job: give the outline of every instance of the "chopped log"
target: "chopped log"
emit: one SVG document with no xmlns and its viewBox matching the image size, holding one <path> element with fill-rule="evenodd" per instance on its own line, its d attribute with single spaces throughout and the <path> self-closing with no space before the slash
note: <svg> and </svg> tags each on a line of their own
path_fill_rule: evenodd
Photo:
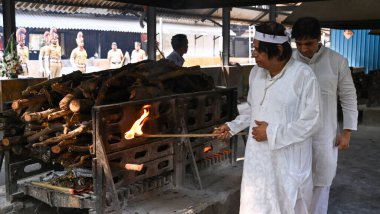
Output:
<svg viewBox="0 0 380 214">
<path fill-rule="evenodd" d="M 94 101 L 89 99 L 72 99 L 70 103 L 69 108 L 72 112 L 77 113 L 81 112 L 82 113 L 90 113 L 91 109 L 94 105 Z"/>
<path fill-rule="evenodd" d="M 73 85 L 73 81 L 71 80 L 68 81 L 63 83 L 54 83 L 51 85 L 51 89 L 56 92 L 60 94 L 65 95 L 72 92 Z"/>
<path fill-rule="evenodd" d="M 23 135 L 24 137 L 28 137 L 33 135 L 37 133 L 39 132 L 34 130 L 34 131 L 29 130 L 25 130 Z"/>
<path fill-rule="evenodd" d="M 54 112 L 58 111 L 58 109 L 56 108 L 52 109 L 48 109 L 44 111 L 38 112 L 28 113 L 24 115 L 24 120 L 27 122 L 37 121 L 45 119 L 49 116 L 48 115 Z"/>
<path fill-rule="evenodd" d="M 74 113 L 74 114 L 66 116 L 65 121 L 66 121 L 68 126 L 78 125 L 82 123 L 84 122 L 82 121 L 87 121 L 91 120 L 91 114 L 82 114 Z"/>
<path fill-rule="evenodd" d="M 64 116 L 73 113 L 69 110 L 59 110 L 61 111 L 57 111 L 49 114 L 47 118 L 48 121 L 50 121 Z"/>
<path fill-rule="evenodd" d="M 51 151 L 56 154 L 58 154 L 67 149 L 68 147 L 69 146 L 75 144 L 80 140 L 76 139 L 67 139 L 69 140 L 64 140 L 59 143 L 56 145 L 52 147 L 51 146 Z"/>
<path fill-rule="evenodd" d="M 40 138 L 41 137 L 49 135 L 49 134 L 55 132 L 64 130 L 63 129 L 63 124 L 55 123 L 50 125 L 41 131 L 31 136 L 27 137 L 27 142 L 29 143 L 33 143 L 39 140 Z"/>
<path fill-rule="evenodd" d="M 93 151 L 93 147 L 92 145 L 84 146 L 71 145 L 69 146 L 68 147 L 68 152 L 79 152 L 88 153 L 86 152 L 92 153 Z"/>
<path fill-rule="evenodd" d="M 60 109 L 64 110 L 68 110 L 69 108 L 69 103 L 70 103 L 73 98 L 74 100 L 74 94 L 70 94 L 72 93 L 68 94 L 59 102 L 59 105 Z"/>
<path fill-rule="evenodd" d="M 42 142 L 33 144 L 33 147 L 45 146 L 58 143 L 58 142 L 69 139 L 73 138 L 84 132 L 91 127 L 91 122 L 87 122 L 87 123 L 82 124 L 77 128 L 70 132 L 66 134 L 62 134 L 62 135 L 56 137 L 50 138 Z"/>
<path fill-rule="evenodd" d="M 73 168 L 83 166 L 86 160 L 91 158 L 92 157 L 91 154 L 86 154 L 88 155 L 81 156 L 79 162 L 69 165 L 68 168 Z"/>
<path fill-rule="evenodd" d="M 9 137 L 2 139 L 2 145 L 7 146 L 19 144 L 21 144 L 25 142 L 26 142 L 26 140 L 24 136 L 12 136 L 14 137 Z"/>
<path fill-rule="evenodd" d="M 23 107 L 30 106 L 31 106 L 44 103 L 46 100 L 46 96 L 42 94 L 38 95 L 36 95 L 32 97 L 25 99 L 14 100 L 12 103 L 12 108 L 13 110 L 17 110 Z"/>
<path fill-rule="evenodd" d="M 40 130 L 45 128 L 47 127 L 42 125 L 38 125 L 30 124 L 29 122 L 25 128 L 27 129 L 25 130 L 35 131 L 36 130 Z"/>
<path fill-rule="evenodd" d="M 109 162 L 110 166 L 111 167 L 123 170 L 137 171 L 141 171 L 143 168 L 144 164 L 133 164 L 121 162 L 120 163 L 116 162 L 113 162 L 111 161 Z"/>
</svg>

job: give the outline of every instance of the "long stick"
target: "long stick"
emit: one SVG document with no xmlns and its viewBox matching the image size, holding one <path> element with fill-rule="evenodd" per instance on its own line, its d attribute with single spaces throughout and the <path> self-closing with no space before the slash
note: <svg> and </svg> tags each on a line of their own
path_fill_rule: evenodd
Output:
<svg viewBox="0 0 380 214">
<path fill-rule="evenodd" d="M 211 137 L 218 136 L 218 134 L 208 133 L 201 134 L 199 133 L 191 133 L 187 134 L 146 134 L 140 135 L 140 137 L 144 137 L 155 138 L 153 137 L 162 138 L 173 138 L 190 137 Z M 249 133 L 243 132 L 235 135 L 246 135 Z"/>
<path fill-rule="evenodd" d="M 71 195 L 76 193 L 75 189 L 69 188 L 64 187 L 54 186 L 48 183 L 44 182 L 33 182 L 32 180 L 32 184 L 37 186 L 51 189 L 64 193 L 71 194 Z"/>
</svg>

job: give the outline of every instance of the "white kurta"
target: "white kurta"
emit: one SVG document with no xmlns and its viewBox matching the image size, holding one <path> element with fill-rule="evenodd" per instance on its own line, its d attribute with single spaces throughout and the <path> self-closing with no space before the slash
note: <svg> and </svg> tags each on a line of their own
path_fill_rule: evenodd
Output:
<svg viewBox="0 0 380 214">
<path fill-rule="evenodd" d="M 320 90 L 314 74 L 306 64 L 290 59 L 282 71 L 272 79 L 267 70 L 256 66 L 252 69 L 249 79 L 250 88 L 248 95 L 248 101 L 249 107 L 233 121 L 227 123 L 234 135 L 249 126 L 250 130 L 246 147 L 241 191 L 240 214 L 264 213 L 282 214 L 293 213 L 297 198 L 301 198 L 309 205 L 312 194 L 311 171 L 311 137 L 319 127 L 319 112 Z M 264 121 L 268 123 L 267 131 L 268 141 L 258 142 L 251 136 L 252 127 L 256 126 L 254 120 Z"/>
<path fill-rule="evenodd" d="M 323 127 L 313 138 L 313 180 L 314 186 L 330 186 L 334 177 L 335 177 L 337 165 L 338 149 L 335 145 L 338 131 L 337 114 L 337 98 L 339 95 L 343 112 L 343 129 L 357 130 L 357 118 L 358 116 L 356 92 L 347 60 L 342 56 L 336 52 L 322 46 L 318 52 L 310 59 L 302 56 L 298 51 L 292 56 L 296 59 L 306 63 L 312 68 L 318 80 L 321 90 L 322 102 L 321 106 L 323 111 L 321 112 Z"/>
</svg>

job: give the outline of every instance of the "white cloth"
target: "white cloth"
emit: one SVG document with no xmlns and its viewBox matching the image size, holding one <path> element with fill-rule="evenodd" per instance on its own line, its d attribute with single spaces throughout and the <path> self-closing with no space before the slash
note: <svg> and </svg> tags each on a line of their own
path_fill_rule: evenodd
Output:
<svg viewBox="0 0 380 214">
<path fill-rule="evenodd" d="M 343 112 L 343 129 L 357 130 L 357 119 L 358 115 L 356 93 L 348 63 L 344 57 L 332 50 L 321 46 L 318 52 L 310 59 L 303 56 L 297 51 L 293 56 L 296 59 L 306 63 L 312 68 L 318 80 L 321 89 L 322 105 L 322 119 L 323 127 L 313 138 L 313 178 L 314 186 L 331 186 L 333 178 L 335 177 L 337 165 L 338 149 L 335 145 L 338 131 L 337 118 L 337 97 L 339 96 Z"/>
<path fill-rule="evenodd" d="M 329 194 L 330 190 L 330 186 L 315 186 L 313 189 L 313 196 L 312 198 L 311 209 L 310 209 L 312 214 L 327 214 L 328 208 Z"/>
<path fill-rule="evenodd" d="M 131 54 L 131 63 L 134 63 L 139 62 L 145 59 L 146 59 L 146 54 L 144 50 L 142 49 L 138 49 L 140 50 L 133 50 Z"/>
<path fill-rule="evenodd" d="M 165 58 L 173 62 L 178 66 L 182 67 L 183 65 L 185 60 L 184 59 L 178 52 L 174 51 Z"/>
<path fill-rule="evenodd" d="M 249 79 L 250 88 L 248 94 L 248 102 L 250 108 L 244 109 L 236 119 L 227 123 L 234 135 L 249 126 L 250 129 L 246 146 L 242 185 L 241 189 L 240 214 L 265 213 L 281 214 L 294 213 L 297 199 L 301 197 L 305 204 L 310 204 L 312 192 L 311 169 L 311 137 L 319 127 L 319 112 L 320 90 L 314 74 L 308 66 L 291 58 L 281 72 L 272 79 L 266 70 L 257 66 L 252 69 Z M 253 139 L 251 131 L 255 124 L 254 120 L 264 121 L 268 123 L 267 131 L 268 141 L 258 142 Z"/>
</svg>

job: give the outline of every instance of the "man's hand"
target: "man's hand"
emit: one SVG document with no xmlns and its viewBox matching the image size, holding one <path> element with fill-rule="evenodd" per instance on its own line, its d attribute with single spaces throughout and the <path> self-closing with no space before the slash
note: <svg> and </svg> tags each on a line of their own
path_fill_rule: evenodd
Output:
<svg viewBox="0 0 380 214">
<path fill-rule="evenodd" d="M 227 124 L 224 124 L 214 129 L 213 134 L 218 134 L 213 138 L 216 138 L 220 140 L 225 140 L 231 137 L 231 134 L 229 133 L 230 129 Z"/>
<path fill-rule="evenodd" d="M 259 142 L 266 141 L 267 139 L 266 128 L 267 130 L 268 123 L 264 121 L 256 121 L 255 119 L 255 123 L 257 124 L 257 127 L 252 128 L 252 135 L 255 140 Z"/>
<path fill-rule="evenodd" d="M 337 139 L 336 146 L 338 146 L 339 150 L 344 150 L 349 148 L 349 144 L 351 135 L 351 130 L 346 129 L 342 131 L 344 132 L 343 133 L 338 135 Z"/>
</svg>

